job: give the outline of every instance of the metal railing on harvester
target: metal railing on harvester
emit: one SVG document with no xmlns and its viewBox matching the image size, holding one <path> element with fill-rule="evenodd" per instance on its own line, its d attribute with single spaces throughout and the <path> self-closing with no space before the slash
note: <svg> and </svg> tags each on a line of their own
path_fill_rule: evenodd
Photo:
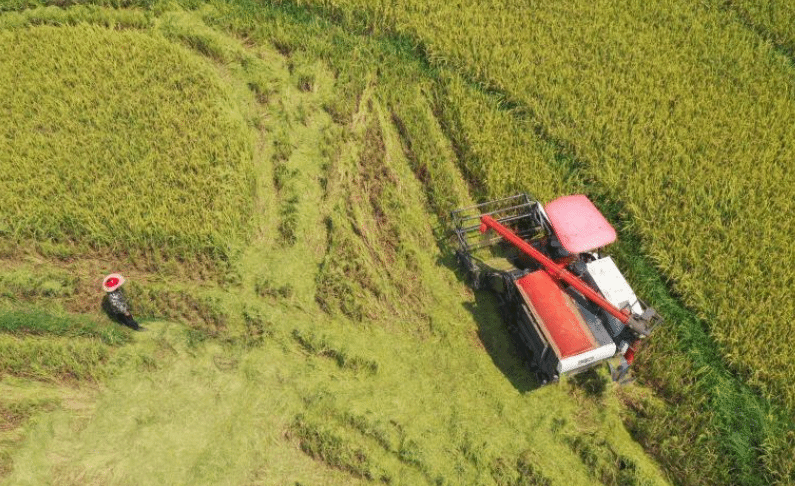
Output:
<svg viewBox="0 0 795 486">
<path fill-rule="evenodd" d="M 541 215 L 542 210 L 540 204 L 527 194 L 518 195 L 461 208 L 451 212 L 457 247 L 456 254 L 463 268 L 467 270 L 474 288 L 480 288 L 484 277 L 487 273 L 512 271 L 516 267 L 517 259 L 524 257 L 511 245 L 506 243 L 502 237 L 493 233 L 485 235 L 480 232 L 481 220 L 484 216 L 490 216 L 526 241 L 543 238 L 551 233 L 548 224 Z"/>
</svg>

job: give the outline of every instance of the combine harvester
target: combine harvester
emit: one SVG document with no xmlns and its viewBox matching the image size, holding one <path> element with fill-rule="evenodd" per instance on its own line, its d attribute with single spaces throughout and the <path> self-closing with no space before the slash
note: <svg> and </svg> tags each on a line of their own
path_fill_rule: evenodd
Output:
<svg viewBox="0 0 795 486">
<path fill-rule="evenodd" d="M 525 193 L 457 210 L 451 213 L 457 239 L 457 258 L 467 273 L 473 289 L 489 289 L 495 292 L 510 328 L 520 339 L 529 352 L 531 367 L 542 384 L 558 380 L 561 375 L 573 375 L 605 362 L 609 362 L 613 379 L 622 383 L 630 380 L 628 372 L 638 345 L 663 320 L 657 312 L 638 299 L 611 258 L 602 254 L 600 249 L 616 240 L 616 231 L 585 195 L 564 196 L 548 203 L 545 208 Z"/>
</svg>

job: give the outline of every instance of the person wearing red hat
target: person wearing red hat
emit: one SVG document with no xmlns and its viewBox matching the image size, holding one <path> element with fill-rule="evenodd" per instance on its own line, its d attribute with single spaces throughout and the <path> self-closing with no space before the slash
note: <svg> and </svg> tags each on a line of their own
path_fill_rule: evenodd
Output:
<svg viewBox="0 0 795 486">
<path fill-rule="evenodd" d="M 113 319 L 135 330 L 142 329 L 132 316 L 121 287 L 125 281 L 124 277 L 116 273 L 107 275 L 104 279 L 102 286 L 106 293 L 106 301 L 102 304 L 107 306 L 106 309 Z"/>
</svg>

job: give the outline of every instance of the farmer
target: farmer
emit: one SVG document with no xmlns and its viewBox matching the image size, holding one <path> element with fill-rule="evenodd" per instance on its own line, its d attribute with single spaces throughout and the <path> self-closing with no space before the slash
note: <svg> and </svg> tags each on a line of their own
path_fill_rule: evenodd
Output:
<svg viewBox="0 0 795 486">
<path fill-rule="evenodd" d="M 133 319 L 121 287 L 125 282 L 124 276 L 114 273 L 108 275 L 104 278 L 102 286 L 106 293 L 106 299 L 103 305 L 114 320 L 123 324 L 135 330 L 141 329 L 138 323 Z"/>
</svg>

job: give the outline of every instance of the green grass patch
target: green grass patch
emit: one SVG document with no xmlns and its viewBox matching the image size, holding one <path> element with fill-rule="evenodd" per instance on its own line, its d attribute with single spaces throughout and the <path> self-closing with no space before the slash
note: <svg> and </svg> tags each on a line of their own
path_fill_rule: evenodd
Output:
<svg viewBox="0 0 795 486">
<path fill-rule="evenodd" d="M 78 278 L 68 272 L 38 267 L 36 268 L 4 269 L 0 275 L 0 298 L 13 301 L 18 300 L 62 299 L 73 296 L 77 290 Z"/>
<path fill-rule="evenodd" d="M 18 335 L 58 336 L 68 338 L 95 338 L 108 345 L 119 346 L 127 343 L 131 340 L 129 331 L 111 323 L 100 323 L 90 317 L 61 314 L 52 314 L 40 309 L 30 308 L 28 309 L 0 309 L 0 333 L 4 333 Z"/>
</svg>

